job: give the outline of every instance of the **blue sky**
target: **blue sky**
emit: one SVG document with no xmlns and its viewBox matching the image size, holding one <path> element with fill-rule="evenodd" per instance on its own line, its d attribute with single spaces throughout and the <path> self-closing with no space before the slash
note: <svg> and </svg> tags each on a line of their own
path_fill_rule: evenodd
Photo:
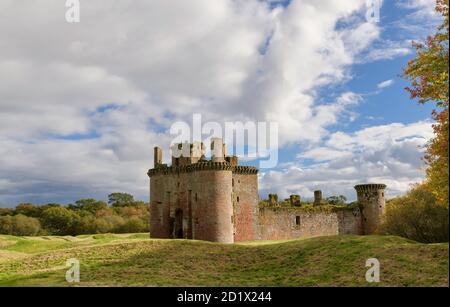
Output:
<svg viewBox="0 0 450 307">
<path fill-rule="evenodd" d="M 279 163 L 271 169 L 261 169 L 259 180 L 260 196 L 274 191 L 284 197 L 294 193 L 309 199 L 315 189 L 323 189 L 325 196 L 342 194 L 354 200 L 353 184 L 368 182 L 387 183 L 389 197 L 404 193 L 413 183 L 423 179 L 422 147 L 432 136 L 430 117 L 432 106 L 415 104 L 404 89 L 409 84 L 399 76 L 408 60 L 415 56 L 410 40 L 420 40 L 433 32 L 440 19 L 433 13 L 433 0 L 411 0 L 383 1 L 378 24 L 365 20 L 366 4 L 363 0 L 336 1 L 330 0 L 259 1 L 203 0 L 189 2 L 178 0 L 135 4 L 125 1 L 82 2 L 81 20 L 80 24 L 69 24 L 64 21 L 65 8 L 58 0 L 47 0 L 39 3 L 5 2 L 0 5 L 0 79 L 5 80 L 0 87 L 0 207 L 11 207 L 20 202 L 48 203 L 53 202 L 69 203 L 77 199 L 91 197 L 105 200 L 109 192 L 121 191 L 131 193 L 140 199 L 148 200 L 148 179 L 145 171 L 152 166 L 152 148 L 159 145 L 165 149 L 165 159 L 169 161 L 170 127 L 176 121 L 191 122 L 193 113 L 200 113 L 205 121 L 214 121 L 222 125 L 227 121 L 275 121 L 279 123 Z M 242 163 L 259 166 L 258 159 Z"/>
</svg>

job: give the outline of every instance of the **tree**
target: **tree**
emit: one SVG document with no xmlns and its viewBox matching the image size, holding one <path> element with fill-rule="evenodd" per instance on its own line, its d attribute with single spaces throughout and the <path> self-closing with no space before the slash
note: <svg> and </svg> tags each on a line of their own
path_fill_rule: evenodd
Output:
<svg viewBox="0 0 450 307">
<path fill-rule="evenodd" d="M 81 199 L 76 201 L 74 205 L 72 204 L 68 206 L 70 210 L 71 209 L 77 211 L 85 211 L 95 215 L 98 211 L 102 210 L 107 208 L 107 204 L 103 201 L 99 201 L 94 199 Z"/>
<path fill-rule="evenodd" d="M 80 221 L 80 217 L 74 212 L 64 207 L 50 207 L 43 211 L 41 219 L 43 227 L 47 230 L 54 235 L 76 235 L 76 230 Z"/>
<path fill-rule="evenodd" d="M 40 213 L 40 209 L 32 204 L 30 203 L 23 203 L 18 205 L 17 205 L 15 209 L 15 214 L 20 214 L 31 217 L 39 217 Z"/>
<path fill-rule="evenodd" d="M 135 201 L 133 196 L 131 194 L 125 193 L 121 193 L 117 192 L 109 195 L 108 196 L 108 203 L 113 207 L 118 208 L 116 207 L 134 206 L 141 205 L 139 204 L 143 202 Z"/>
<path fill-rule="evenodd" d="M 39 234 L 41 230 L 41 226 L 39 220 L 35 218 L 25 216 L 20 214 L 15 216 L 4 216 L 0 217 L 0 234 L 6 234 L 18 236 L 34 236 Z"/>
<path fill-rule="evenodd" d="M 149 231 L 149 227 L 147 223 L 141 219 L 137 217 L 133 217 L 125 221 L 125 223 L 118 228 L 117 227 L 116 232 L 121 233 L 140 233 Z"/>
<path fill-rule="evenodd" d="M 432 111 L 432 116 L 435 121 L 433 128 L 435 136 L 428 144 L 426 153 L 424 159 L 428 166 L 427 171 L 427 183 L 439 203 L 448 207 L 449 200 L 448 195 L 449 191 L 448 187 L 449 171 L 449 151 L 448 147 L 449 137 L 449 110 L 448 112 L 449 101 L 449 0 L 437 0 L 436 10 L 443 15 L 444 19 L 443 23 L 438 28 L 437 33 L 433 36 L 428 37 L 424 43 L 413 43 L 417 54 L 416 58 L 408 62 L 408 66 L 404 68 L 403 75 L 411 81 L 411 86 L 405 89 L 410 93 L 412 99 L 418 99 L 418 102 L 423 104 L 431 102 L 436 104 L 436 109 Z"/>
<path fill-rule="evenodd" d="M 438 203 L 436 198 L 429 188 L 428 184 L 422 184 L 415 187 L 403 196 L 395 198 L 389 201 L 386 206 L 386 213 L 380 231 L 385 234 L 400 236 L 424 243 L 448 242 L 449 238 L 449 211 L 448 207 L 443 206 Z"/>
<path fill-rule="evenodd" d="M 0 208 L 0 216 L 2 216 L 11 215 L 13 212 L 13 210 L 9 208 Z"/>
<path fill-rule="evenodd" d="M 345 196 L 341 195 L 337 196 L 331 196 L 326 199 L 327 202 L 332 205 L 345 205 L 347 200 L 347 198 Z"/>
</svg>

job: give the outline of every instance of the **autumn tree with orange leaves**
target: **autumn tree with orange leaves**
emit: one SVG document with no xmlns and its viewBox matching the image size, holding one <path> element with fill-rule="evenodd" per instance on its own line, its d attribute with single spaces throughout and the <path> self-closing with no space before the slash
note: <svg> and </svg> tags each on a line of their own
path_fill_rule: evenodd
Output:
<svg viewBox="0 0 450 307">
<path fill-rule="evenodd" d="M 449 203 L 449 189 L 448 185 L 449 175 L 449 113 L 448 109 L 449 103 L 449 0 L 437 0 L 436 11 L 443 15 L 444 21 L 438 28 L 437 33 L 433 36 L 428 37 L 425 42 L 421 43 L 417 42 L 413 43 L 417 54 L 416 58 L 410 61 L 402 74 L 411 82 L 411 86 L 405 89 L 411 94 L 411 99 L 418 99 L 419 104 L 434 103 L 437 107 L 432 111 L 432 116 L 435 121 L 433 128 L 435 136 L 427 145 L 427 149 L 424 159 L 428 166 L 426 173 L 427 175 L 426 185 L 440 203 L 448 207 Z"/>
</svg>

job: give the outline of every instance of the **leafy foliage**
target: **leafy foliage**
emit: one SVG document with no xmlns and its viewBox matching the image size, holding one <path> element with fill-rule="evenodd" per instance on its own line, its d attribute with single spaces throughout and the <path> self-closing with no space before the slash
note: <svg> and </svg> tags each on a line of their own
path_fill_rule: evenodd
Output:
<svg viewBox="0 0 450 307">
<path fill-rule="evenodd" d="M 344 196 L 342 195 L 338 195 L 340 196 L 331 196 L 326 199 L 327 203 L 331 205 L 341 206 L 346 204 L 347 198 Z"/>
<path fill-rule="evenodd" d="M 114 233 L 137 232 L 149 232 L 149 208 L 143 201 L 136 201 L 132 195 L 124 193 L 114 193 L 109 196 L 111 206 L 110 208 L 106 202 L 94 199 L 81 199 L 72 204 L 65 206 L 58 204 L 50 204 L 39 206 L 29 203 L 17 205 L 15 209 L 2 209 L 0 212 L 0 234 L 19 235 L 26 235 L 30 236 L 47 234 L 52 235 L 72 235 L 91 234 Z"/>
<path fill-rule="evenodd" d="M 99 211 L 107 208 L 107 204 L 106 203 L 102 201 L 98 201 L 94 199 L 80 199 L 82 200 L 77 200 L 74 205 L 69 205 L 69 208 L 78 211 L 87 211 L 92 214 L 94 214 Z"/>
<path fill-rule="evenodd" d="M 444 19 L 443 23 L 439 27 L 436 34 L 427 38 L 424 43 L 412 43 L 416 49 L 417 57 L 409 62 L 403 73 L 404 77 L 410 80 L 412 86 L 405 88 L 411 95 L 411 99 L 418 99 L 419 103 L 426 103 L 431 102 L 436 104 L 436 109 L 432 111 L 432 116 L 435 121 L 433 128 L 435 136 L 427 146 L 427 150 L 424 160 L 428 164 L 427 175 L 427 182 L 431 190 L 439 203 L 448 207 L 449 198 L 448 197 L 449 190 L 448 186 L 449 170 L 449 151 L 448 147 L 449 137 L 449 113 L 448 109 L 449 103 L 449 0 L 437 0 L 436 10 L 443 15 Z"/>
<path fill-rule="evenodd" d="M 115 208 L 131 206 L 138 206 L 143 205 L 143 202 L 139 201 L 135 201 L 133 196 L 129 194 L 125 193 L 120 193 L 116 192 L 111 194 L 108 197 L 108 204 Z"/>
<path fill-rule="evenodd" d="M 386 208 L 386 214 L 384 218 L 384 222 L 381 228 L 382 233 L 401 236 L 406 238 L 425 243 L 448 242 L 449 238 L 449 208 L 439 204 L 436 198 L 427 185 L 423 184 L 415 187 L 404 196 L 395 198 L 388 202 Z"/>
<path fill-rule="evenodd" d="M 0 216 L 0 233 L 5 234 L 19 236 L 33 236 L 38 235 L 41 231 L 41 225 L 38 219 L 32 217 L 28 217 L 21 214 L 14 216 Z"/>
</svg>

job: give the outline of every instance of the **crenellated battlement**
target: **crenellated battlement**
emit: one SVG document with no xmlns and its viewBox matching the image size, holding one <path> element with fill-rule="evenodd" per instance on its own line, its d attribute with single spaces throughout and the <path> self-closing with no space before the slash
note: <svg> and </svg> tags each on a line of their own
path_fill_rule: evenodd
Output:
<svg viewBox="0 0 450 307">
<path fill-rule="evenodd" d="M 237 174 L 257 174 L 259 170 L 255 167 L 249 166 L 234 166 L 230 163 L 226 162 L 221 162 L 205 161 L 192 164 L 179 166 L 175 166 L 159 165 L 155 168 L 151 169 L 147 173 L 149 177 L 156 175 L 166 175 L 173 174 L 188 173 L 200 171 L 214 171 L 212 170 L 221 171 L 230 171 Z"/>
<path fill-rule="evenodd" d="M 363 184 L 357 185 L 354 187 L 357 192 L 373 192 L 386 189 L 387 186 L 384 184 L 372 183 L 374 184 Z"/>
</svg>

